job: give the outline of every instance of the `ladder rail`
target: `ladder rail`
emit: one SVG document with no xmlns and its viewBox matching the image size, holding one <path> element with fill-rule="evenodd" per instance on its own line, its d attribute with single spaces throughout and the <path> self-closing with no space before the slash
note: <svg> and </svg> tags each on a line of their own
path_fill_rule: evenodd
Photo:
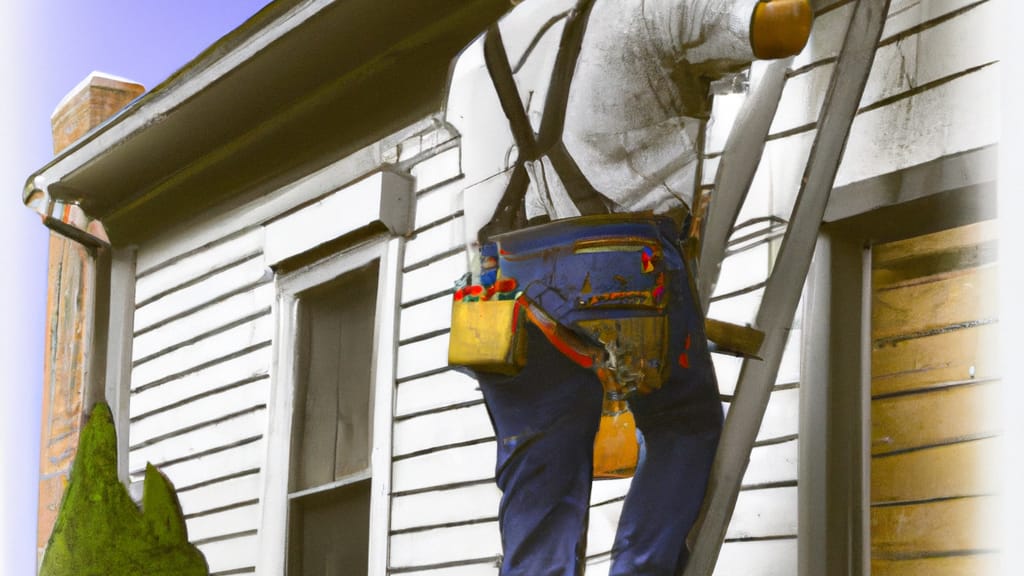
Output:
<svg viewBox="0 0 1024 576">
<path fill-rule="evenodd" d="M 727 139 L 716 175 L 700 248 L 698 283 L 699 299 L 706 317 L 719 274 L 729 238 L 748 193 L 763 154 L 766 139 L 779 104 L 792 58 L 771 61 L 759 80 L 753 92 L 745 100 Z"/>
<path fill-rule="evenodd" d="M 756 327 L 764 331 L 763 360 L 745 358 L 741 369 L 735 398 L 728 415 L 714 463 L 694 548 L 684 576 L 710 576 L 713 572 L 767 405 L 813 254 L 818 234 L 847 140 L 871 67 L 891 0 L 857 0 L 818 120 L 818 127 L 796 202 L 776 263 L 768 280 L 756 320 Z"/>
</svg>

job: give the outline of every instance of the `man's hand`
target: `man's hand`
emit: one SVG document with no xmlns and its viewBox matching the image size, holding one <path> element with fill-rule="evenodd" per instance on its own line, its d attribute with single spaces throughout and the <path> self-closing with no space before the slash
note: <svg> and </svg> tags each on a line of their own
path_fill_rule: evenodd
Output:
<svg viewBox="0 0 1024 576">
<path fill-rule="evenodd" d="M 809 36 L 813 17 L 809 0 L 765 0 L 757 4 L 752 18 L 750 36 L 754 54 L 759 59 L 774 59 L 796 55 L 803 49 Z"/>
</svg>

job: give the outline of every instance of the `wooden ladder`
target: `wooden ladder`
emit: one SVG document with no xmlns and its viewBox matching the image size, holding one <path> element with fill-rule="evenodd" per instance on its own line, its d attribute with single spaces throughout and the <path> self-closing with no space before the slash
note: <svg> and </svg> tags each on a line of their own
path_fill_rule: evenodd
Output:
<svg viewBox="0 0 1024 576">
<path fill-rule="evenodd" d="M 889 0 L 857 0 L 853 11 L 817 123 L 817 130 L 794 207 L 775 264 L 769 276 L 753 328 L 764 335 L 759 358 L 748 356 L 743 360 L 736 389 L 716 455 L 691 557 L 683 576 L 709 576 L 713 573 L 781 362 L 782 355 L 811 261 L 819 231 L 847 139 L 867 80 L 888 11 Z M 731 233 L 758 167 L 793 58 L 772 62 L 743 106 L 726 143 L 718 169 L 701 246 L 698 290 L 706 313 Z M 814 0 L 815 13 L 826 4 L 826 0 Z"/>
</svg>

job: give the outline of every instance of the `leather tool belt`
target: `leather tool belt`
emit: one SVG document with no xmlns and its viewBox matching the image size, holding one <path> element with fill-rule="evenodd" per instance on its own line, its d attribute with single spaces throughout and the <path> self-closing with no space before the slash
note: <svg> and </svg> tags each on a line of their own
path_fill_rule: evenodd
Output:
<svg viewBox="0 0 1024 576">
<path fill-rule="evenodd" d="M 647 392 L 660 388 L 664 372 L 667 323 L 666 309 L 671 291 L 686 288 L 671 285 L 679 275 L 670 274 L 666 265 L 665 250 L 676 250 L 677 228 L 672 218 L 640 214 L 609 214 L 571 218 L 499 235 L 481 249 L 482 271 L 479 285 L 463 287 L 454 296 L 449 363 L 478 370 L 514 373 L 524 364 L 522 314 L 541 329 L 552 344 L 580 365 L 597 371 L 607 389 L 615 389 L 624 397 L 636 391 Z"/>
</svg>

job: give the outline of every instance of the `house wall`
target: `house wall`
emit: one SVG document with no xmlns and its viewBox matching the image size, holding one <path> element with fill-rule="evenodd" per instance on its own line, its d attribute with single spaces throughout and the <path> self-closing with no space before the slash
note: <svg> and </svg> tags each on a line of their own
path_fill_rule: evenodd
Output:
<svg viewBox="0 0 1024 576">
<path fill-rule="evenodd" d="M 159 466 L 176 486 L 190 537 L 207 558 L 212 573 L 253 568 L 258 520 L 262 463 L 264 459 L 271 358 L 273 279 L 262 262 L 262 228 L 251 226 L 216 239 L 196 249 L 169 258 L 149 260 L 149 247 L 142 246 L 136 288 L 131 382 L 129 444 L 129 472 L 132 482 L 142 478 L 147 461 Z"/>
<path fill-rule="evenodd" d="M 476 381 L 446 367 L 452 282 L 466 271 L 465 228 L 478 217 L 463 197 L 495 190 L 510 137 L 476 46 L 464 52 L 453 72 L 451 92 L 444 115 L 413 126 L 308 177 L 239 206 L 224 207 L 139 247 L 131 392 L 130 471 L 135 480 L 147 460 L 161 466 L 177 487 L 192 539 L 208 557 L 212 573 L 254 571 L 266 450 L 273 329 L 273 276 L 263 262 L 263 230 L 260 224 L 389 164 L 414 175 L 417 202 L 413 231 L 405 244 L 400 286 L 392 452 L 388 569 L 406 574 L 440 576 L 497 574 L 500 557 L 494 465 L 495 439 Z M 992 84 L 998 71 L 995 50 L 982 30 L 995 17 L 998 1 L 894 0 L 875 64 L 836 184 L 842 186 L 992 145 L 996 139 Z M 715 574 L 791 575 L 797 572 L 799 413 L 802 386 L 801 363 L 802 320 L 799 311 Z M 815 131 L 815 120 L 853 3 L 843 0 L 821 8 L 811 43 L 794 63 L 753 189 L 739 219 L 742 224 L 767 217 L 788 218 Z M 709 316 L 739 323 L 752 321 L 780 241 L 780 227 L 762 223 L 745 228 L 756 235 L 731 246 Z M 616 522 L 629 479 L 596 482 L 591 500 L 587 574 L 606 574 Z M 718 96 L 704 155 L 703 185 L 710 194 L 721 148 L 743 94 Z M 724 407 L 729 408 L 740 366 L 738 358 L 714 355 Z M 751 79 L 755 83 L 762 65 L 755 65 Z"/>
</svg>

